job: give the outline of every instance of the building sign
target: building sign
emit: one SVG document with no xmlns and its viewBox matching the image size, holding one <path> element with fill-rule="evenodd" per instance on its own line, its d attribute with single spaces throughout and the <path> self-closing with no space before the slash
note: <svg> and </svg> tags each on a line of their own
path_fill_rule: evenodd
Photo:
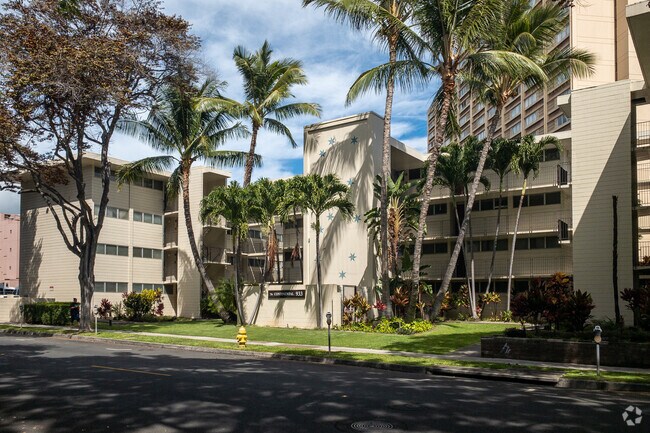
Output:
<svg viewBox="0 0 650 433">
<path fill-rule="evenodd" d="M 268 298 L 271 299 L 294 298 L 293 299 L 305 299 L 305 290 L 283 290 L 279 291 L 268 291 Z"/>
</svg>

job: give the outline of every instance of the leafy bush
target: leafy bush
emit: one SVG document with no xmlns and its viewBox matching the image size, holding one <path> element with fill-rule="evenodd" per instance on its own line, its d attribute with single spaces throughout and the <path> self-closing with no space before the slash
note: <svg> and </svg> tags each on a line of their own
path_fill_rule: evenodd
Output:
<svg viewBox="0 0 650 433">
<path fill-rule="evenodd" d="M 215 291 L 204 295 L 201 300 L 201 317 L 206 318 L 220 318 L 219 313 L 219 305 L 221 305 L 228 313 L 230 317 L 229 322 L 233 322 L 236 321 L 236 312 L 237 312 L 234 288 L 234 281 L 227 279 L 222 279 L 215 287 Z"/>
<path fill-rule="evenodd" d="M 359 294 L 356 294 L 350 298 L 346 298 L 342 301 L 344 308 L 343 321 L 343 325 L 348 325 L 348 324 L 361 322 L 363 323 L 367 322 L 367 314 L 372 307 L 364 297 Z"/>
<path fill-rule="evenodd" d="M 434 328 L 431 322 L 424 320 L 416 320 L 410 323 L 405 322 L 403 319 L 394 317 L 390 319 L 386 318 L 382 318 L 374 327 L 367 323 L 357 322 L 346 324 L 337 329 L 352 331 L 371 332 L 389 334 L 412 334 L 425 332 Z"/>
<path fill-rule="evenodd" d="M 31 324 L 56 325 L 58 326 L 69 325 L 71 322 L 70 303 L 60 302 L 38 302 L 31 304 L 26 304 L 22 306 L 24 322 Z"/>
<path fill-rule="evenodd" d="M 621 291 L 621 299 L 627 303 L 626 307 L 633 312 L 634 318 L 634 326 L 646 329 L 650 329 L 650 286 L 642 286 L 633 289 L 627 288 Z"/>
<path fill-rule="evenodd" d="M 538 330 L 538 325 L 543 321 L 554 326 L 555 331 L 565 328 L 575 332 L 583 330 L 586 322 L 591 316 L 594 305 L 590 294 L 586 292 L 574 291 L 571 277 L 562 273 L 557 273 L 546 280 L 536 280 L 528 290 L 516 296 L 512 301 L 511 308 L 514 317 L 518 318 L 522 325 L 527 322 L 535 325 L 535 329 Z"/>
<path fill-rule="evenodd" d="M 139 321 L 143 320 L 147 316 L 158 316 L 162 315 L 164 307 L 162 293 L 159 289 L 153 290 L 146 289 L 139 293 L 133 292 L 123 293 L 123 303 L 125 311 L 125 315 L 128 320 Z"/>
<path fill-rule="evenodd" d="M 105 298 L 101 300 L 100 305 L 97 309 L 97 312 L 98 316 L 104 319 L 110 319 L 112 316 L 112 308 L 113 308 L 112 304 L 109 300 Z"/>
</svg>

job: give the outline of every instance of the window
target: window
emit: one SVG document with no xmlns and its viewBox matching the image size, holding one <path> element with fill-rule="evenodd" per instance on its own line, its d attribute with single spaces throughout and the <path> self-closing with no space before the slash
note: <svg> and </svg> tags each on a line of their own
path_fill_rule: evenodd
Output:
<svg viewBox="0 0 650 433">
<path fill-rule="evenodd" d="M 469 134 L 469 129 L 466 129 L 461 132 L 461 134 L 460 139 L 462 140 L 466 138 Z"/>
<path fill-rule="evenodd" d="M 544 160 L 547 161 L 551 161 L 560 160 L 560 150 L 556 148 L 552 148 L 550 149 L 545 149 L 544 152 Z"/>
<path fill-rule="evenodd" d="M 465 114 L 465 115 L 461 117 L 459 124 L 459 125 L 464 126 L 469 120 L 469 114 Z"/>
<path fill-rule="evenodd" d="M 422 254 L 444 254 L 448 253 L 448 244 L 440 242 L 438 243 L 424 243 L 422 246 Z"/>
<path fill-rule="evenodd" d="M 513 136 L 521 132 L 521 124 L 522 123 L 518 122 L 510 129 L 510 135 Z"/>
<path fill-rule="evenodd" d="M 526 127 L 528 127 L 536 122 L 540 119 L 539 112 L 540 111 L 537 111 L 529 115 L 525 118 L 525 123 Z"/>
<path fill-rule="evenodd" d="M 563 114 L 557 118 L 555 122 L 557 127 L 560 127 L 569 122 L 569 120 L 567 116 Z"/>
<path fill-rule="evenodd" d="M 560 248 L 559 240 L 557 236 L 549 236 L 543 237 L 537 237 L 525 238 L 517 239 L 516 244 L 516 250 L 539 249 L 547 249 Z"/>
<path fill-rule="evenodd" d="M 469 98 L 467 99 L 466 99 L 459 104 L 459 111 L 461 111 L 468 107 L 469 102 Z"/>
<path fill-rule="evenodd" d="M 491 118 L 495 115 L 496 111 L 496 109 L 495 107 L 491 107 L 488 111 L 488 117 Z"/>
<path fill-rule="evenodd" d="M 251 239 L 262 239 L 262 232 L 258 230 L 249 229 L 248 234 Z"/>
<path fill-rule="evenodd" d="M 555 39 L 555 43 L 558 44 L 565 40 L 569 35 L 570 31 L 570 29 L 569 25 L 566 25 L 560 32 L 556 34 Z"/>
<path fill-rule="evenodd" d="M 265 262 L 264 259 L 250 258 L 248 260 L 248 264 L 249 266 L 258 267 L 263 267 L 265 266 Z"/>
<path fill-rule="evenodd" d="M 103 174 L 103 169 L 100 167 L 95 167 L 94 170 L 94 176 L 98 178 L 101 178 Z M 116 180 L 115 171 L 111 170 L 110 173 L 110 180 Z"/>
<path fill-rule="evenodd" d="M 151 213 L 135 212 L 134 210 L 133 220 L 137 222 L 141 222 L 158 225 L 162 225 L 162 215 L 150 214 Z"/>
<path fill-rule="evenodd" d="M 133 283 L 133 292 L 137 293 L 141 293 L 144 290 L 163 290 L 164 288 L 162 284 L 140 283 Z M 172 294 L 173 292 L 173 287 L 172 289 Z"/>
<path fill-rule="evenodd" d="M 145 248 L 137 247 L 133 247 L 133 257 L 140 258 L 154 259 L 158 259 L 158 260 L 162 259 L 162 250 L 158 249 Z"/>
<path fill-rule="evenodd" d="M 519 116 L 520 116 L 521 112 L 521 106 L 522 105 L 518 104 L 510 111 L 509 118 L 512 119 L 513 119 Z"/>
<path fill-rule="evenodd" d="M 527 205 L 530 206 L 543 206 L 544 204 L 544 194 L 532 194 L 528 196 L 528 201 Z"/>
<path fill-rule="evenodd" d="M 460 90 L 459 95 L 460 99 L 461 98 L 466 95 L 469 91 L 469 86 L 465 85 L 463 85 Z"/>
<path fill-rule="evenodd" d="M 125 220 L 129 220 L 129 210 L 123 209 L 107 206 L 106 208 L 106 212 L 105 216 L 108 218 L 113 218 Z M 95 215 L 99 215 L 100 209 L 100 205 L 94 205 L 94 211 Z"/>
<path fill-rule="evenodd" d="M 442 203 L 438 204 L 433 204 L 429 205 L 427 213 L 427 215 L 431 216 L 436 215 L 446 215 L 447 213 L 447 203 Z"/>
<path fill-rule="evenodd" d="M 128 283 L 124 282 L 95 282 L 95 292 L 114 293 L 124 293 L 128 291 Z"/>
<path fill-rule="evenodd" d="M 298 228 L 302 228 L 303 222 L 302 218 L 296 218 L 296 220 L 291 220 L 284 224 L 285 229 L 291 229 Z"/>
<path fill-rule="evenodd" d="M 165 184 L 164 182 L 160 180 L 156 180 L 148 178 L 142 178 L 144 179 L 139 179 L 133 182 L 133 185 L 136 186 L 148 188 L 157 190 L 161 191 L 164 190 Z"/>
<path fill-rule="evenodd" d="M 479 112 L 480 111 L 484 108 L 484 103 L 482 102 L 478 102 L 475 107 L 475 112 Z"/>
<path fill-rule="evenodd" d="M 553 193 L 539 194 L 531 194 L 524 197 L 524 201 L 521 207 L 533 206 L 537 206 L 559 204 L 561 203 L 561 192 L 551 192 Z M 513 207 L 515 208 L 519 206 L 520 196 L 514 196 L 513 199 Z"/>
<path fill-rule="evenodd" d="M 554 193 L 549 193 L 545 194 L 545 204 L 548 205 L 561 204 L 561 193 L 559 192 L 552 192 Z"/>
<path fill-rule="evenodd" d="M 494 241 L 492 240 L 486 240 L 484 241 L 480 241 L 480 251 L 487 252 L 491 252 L 493 249 L 494 245 Z M 500 239 L 498 240 L 497 241 L 497 251 L 506 251 L 508 248 L 508 243 L 507 239 Z"/>
<path fill-rule="evenodd" d="M 478 128 L 478 127 L 483 125 L 484 123 L 485 125 L 485 118 L 482 114 L 474 123 L 474 128 Z"/>
<path fill-rule="evenodd" d="M 422 178 L 424 173 L 423 174 L 424 170 L 420 168 L 415 168 L 417 169 L 410 169 L 408 172 L 409 181 L 410 180 L 414 180 Z"/>
<path fill-rule="evenodd" d="M 487 131 L 483 130 L 476 136 L 478 140 L 482 140 L 486 138 L 486 132 Z"/>
<path fill-rule="evenodd" d="M 536 92 L 529 96 L 525 99 L 524 104 L 525 108 L 527 109 L 533 105 L 537 102 L 539 98 L 539 94 Z"/>
</svg>

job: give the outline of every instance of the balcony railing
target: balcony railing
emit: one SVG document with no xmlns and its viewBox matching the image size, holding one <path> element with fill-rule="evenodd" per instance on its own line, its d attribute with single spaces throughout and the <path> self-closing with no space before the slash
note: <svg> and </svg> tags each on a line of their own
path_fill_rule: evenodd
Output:
<svg viewBox="0 0 650 433">
<path fill-rule="evenodd" d="M 536 211 L 536 207 L 530 207 L 530 212 L 522 213 L 517 231 L 518 234 L 537 233 L 557 233 L 563 241 L 568 239 L 568 232 L 572 226 L 571 223 L 571 214 L 568 212 L 540 212 Z M 493 236 L 496 228 L 497 216 L 481 217 L 479 212 L 472 215 L 472 234 L 474 237 L 485 236 Z M 501 218 L 499 231 L 501 235 L 510 235 L 514 233 L 514 229 L 516 218 L 516 209 L 511 213 L 502 214 Z M 566 236 L 564 239 L 562 235 Z"/>
<path fill-rule="evenodd" d="M 646 122 L 637 123 L 636 128 L 636 146 L 650 146 L 650 121 Z"/>
<path fill-rule="evenodd" d="M 202 257 L 204 262 L 208 263 L 225 264 L 229 263 L 227 255 L 227 251 L 225 248 L 211 247 L 203 247 L 203 253 Z"/>
<path fill-rule="evenodd" d="M 650 241 L 640 241 L 638 245 L 638 266 L 650 266 Z"/>
</svg>

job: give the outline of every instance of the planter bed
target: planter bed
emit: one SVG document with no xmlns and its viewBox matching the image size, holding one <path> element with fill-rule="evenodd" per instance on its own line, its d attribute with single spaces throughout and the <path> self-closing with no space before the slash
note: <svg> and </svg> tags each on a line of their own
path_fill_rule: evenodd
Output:
<svg viewBox="0 0 650 433">
<path fill-rule="evenodd" d="M 482 337 L 481 342 L 481 356 L 488 358 L 502 358 L 549 362 L 595 365 L 596 361 L 596 354 L 595 343 L 589 342 L 539 338 L 491 337 Z M 650 343 L 622 342 L 603 342 L 600 349 L 601 365 L 606 366 L 644 368 L 650 368 Z"/>
</svg>

